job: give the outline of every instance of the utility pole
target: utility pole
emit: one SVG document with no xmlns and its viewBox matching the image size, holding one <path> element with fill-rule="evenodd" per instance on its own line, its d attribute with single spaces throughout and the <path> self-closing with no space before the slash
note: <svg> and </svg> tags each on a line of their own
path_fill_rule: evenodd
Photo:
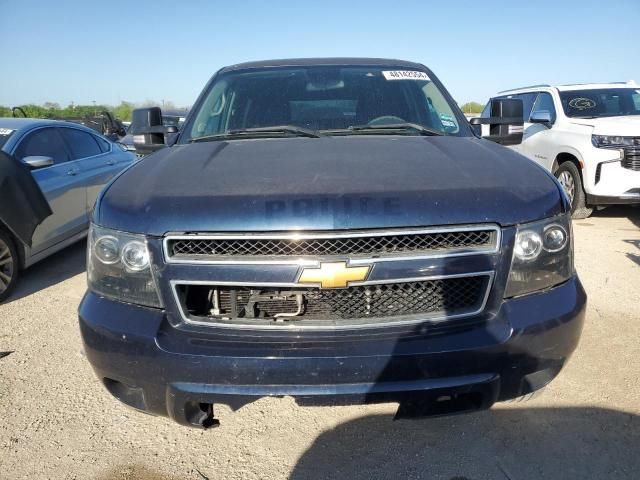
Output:
<svg viewBox="0 0 640 480">
<path fill-rule="evenodd" d="M 94 108 L 94 116 L 97 116 L 96 103 L 95 99 L 94 101 L 93 99 L 92 101 Z"/>
</svg>

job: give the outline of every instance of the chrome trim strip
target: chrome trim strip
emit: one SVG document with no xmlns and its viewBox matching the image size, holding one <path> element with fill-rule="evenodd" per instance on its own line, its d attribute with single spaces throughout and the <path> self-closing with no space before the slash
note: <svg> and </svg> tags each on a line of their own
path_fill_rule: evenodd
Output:
<svg viewBox="0 0 640 480">
<path fill-rule="evenodd" d="M 473 225 L 416 229 L 399 229 L 373 230 L 349 232 L 314 232 L 262 233 L 196 234 L 185 235 L 171 234 L 166 235 L 163 240 L 163 252 L 165 264 L 210 265 L 283 265 L 316 266 L 322 261 L 339 258 L 349 258 L 352 265 L 392 261 L 414 260 L 498 253 L 501 245 L 502 232 L 499 226 L 494 224 L 486 225 Z M 169 241 L 176 240 L 230 240 L 273 239 L 277 240 L 288 239 L 321 239 L 378 237 L 398 235 L 412 235 L 475 231 L 492 230 L 496 235 L 495 245 L 489 248 L 479 247 L 437 252 L 416 254 L 389 254 L 379 257 L 359 257 L 355 255 L 326 255 L 293 257 L 281 256 L 274 256 L 274 260 L 257 259 L 251 261 L 251 256 L 212 260 L 178 259 L 169 255 Z"/>
<path fill-rule="evenodd" d="M 374 285 L 396 283 L 436 280 L 455 278 L 484 276 L 488 278 L 486 290 L 480 307 L 475 311 L 452 315 L 428 315 L 400 321 L 390 321 L 382 323 L 368 323 L 353 325 L 326 326 L 322 325 L 303 326 L 292 324 L 274 326 L 272 325 L 226 324 L 194 320 L 185 314 L 182 304 L 178 296 L 177 289 L 178 284 L 187 285 L 251 286 L 260 287 L 294 287 L 303 288 L 309 286 L 296 283 L 222 282 L 209 281 L 171 280 L 170 282 L 173 299 L 178 309 L 181 319 L 185 324 L 206 326 L 216 328 L 243 330 L 271 330 L 302 331 L 330 331 L 372 329 L 411 325 L 428 322 L 433 323 L 439 323 L 444 321 L 477 315 L 484 311 L 493 286 L 495 271 L 485 271 L 461 274 L 387 279 L 380 281 L 372 281 L 354 282 L 348 286 Z"/>
</svg>

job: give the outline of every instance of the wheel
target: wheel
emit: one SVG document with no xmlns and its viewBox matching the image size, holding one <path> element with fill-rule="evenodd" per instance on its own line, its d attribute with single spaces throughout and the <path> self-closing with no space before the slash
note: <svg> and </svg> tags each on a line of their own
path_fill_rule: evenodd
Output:
<svg viewBox="0 0 640 480">
<path fill-rule="evenodd" d="M 11 237 L 4 231 L 0 229 L 0 303 L 8 297 L 15 286 L 18 278 L 19 268 L 19 264 L 16 247 Z"/>
<path fill-rule="evenodd" d="M 574 163 L 570 161 L 565 161 L 556 170 L 555 175 L 568 197 L 571 205 L 571 213 L 573 218 L 578 219 L 583 219 L 589 217 L 594 210 L 586 205 L 586 195 L 584 190 L 580 173 Z"/>
</svg>

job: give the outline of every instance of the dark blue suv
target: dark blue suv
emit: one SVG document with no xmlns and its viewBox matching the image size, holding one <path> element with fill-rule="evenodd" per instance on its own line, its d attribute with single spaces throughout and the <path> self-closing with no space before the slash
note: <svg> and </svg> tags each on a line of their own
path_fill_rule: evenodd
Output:
<svg viewBox="0 0 640 480">
<path fill-rule="evenodd" d="M 132 166 L 105 188 L 95 206 L 88 245 L 88 291 L 78 311 L 87 356 L 100 380 L 113 395 L 134 408 L 170 417 L 182 424 L 206 427 L 218 424 L 212 410 L 217 402 L 238 408 L 262 396 L 292 396 L 301 404 L 399 402 L 398 417 L 424 416 L 488 408 L 495 402 L 527 395 L 551 382 L 576 348 L 583 324 L 586 296 L 574 269 L 569 205 L 556 179 L 534 163 L 497 143 L 512 144 L 522 139 L 522 103 L 505 99 L 493 106 L 489 140 L 479 138 L 437 78 L 423 65 L 395 60 L 367 59 L 299 59 L 248 63 L 225 68 L 214 74 L 177 135 L 151 119 L 140 145 L 158 151 Z"/>
</svg>

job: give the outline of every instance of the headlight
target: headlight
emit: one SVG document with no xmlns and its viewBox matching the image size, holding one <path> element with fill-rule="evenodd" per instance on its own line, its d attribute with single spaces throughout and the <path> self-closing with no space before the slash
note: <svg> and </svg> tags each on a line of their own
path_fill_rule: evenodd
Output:
<svg viewBox="0 0 640 480">
<path fill-rule="evenodd" d="M 162 308 L 153 276 L 150 256 L 145 236 L 126 233 L 91 225 L 88 240 L 88 257 L 87 268 L 89 289 L 100 295 L 112 298 L 120 301 L 152 307 Z"/>
<path fill-rule="evenodd" d="M 640 137 L 611 136 L 605 135 L 592 135 L 592 143 L 595 147 L 600 148 L 617 148 L 629 146 L 640 146 Z"/>
<path fill-rule="evenodd" d="M 571 235 L 571 224 L 569 215 L 563 215 L 552 219 L 521 225 L 517 229 L 510 271 L 505 293 L 505 297 L 513 297 L 549 288 L 568 280 L 574 274 L 573 257 L 573 247 Z"/>
</svg>

